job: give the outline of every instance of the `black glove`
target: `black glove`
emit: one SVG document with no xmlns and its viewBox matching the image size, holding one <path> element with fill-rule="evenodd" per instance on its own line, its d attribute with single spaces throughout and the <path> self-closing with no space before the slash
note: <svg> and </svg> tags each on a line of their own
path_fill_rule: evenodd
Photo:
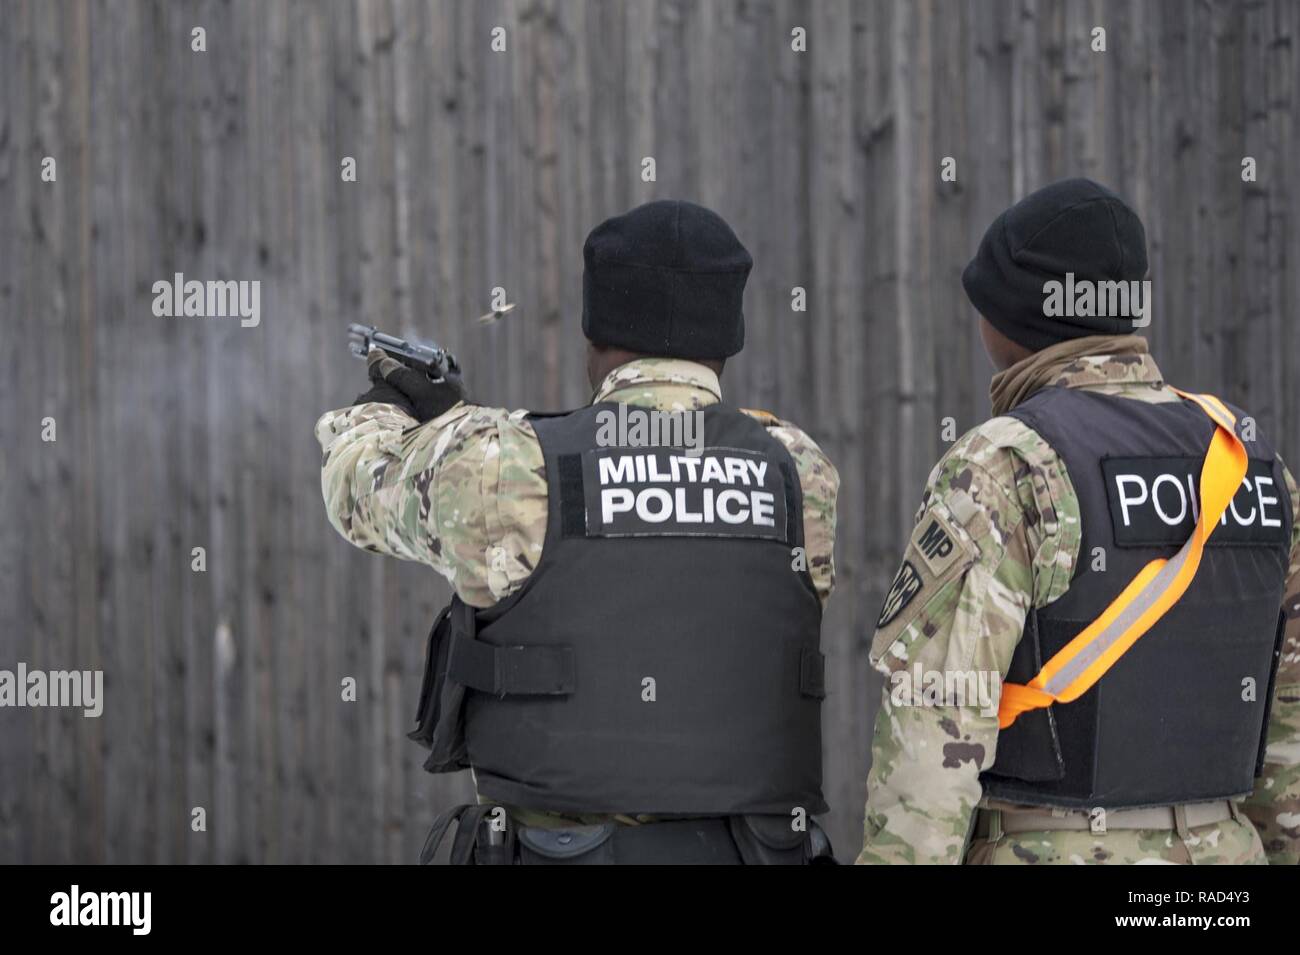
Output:
<svg viewBox="0 0 1300 955">
<path fill-rule="evenodd" d="M 368 370 L 372 385 L 371 389 L 358 397 L 354 404 L 369 402 L 382 402 L 396 405 L 421 422 L 425 422 L 444 413 L 466 397 L 466 390 L 458 366 L 453 363 L 442 381 L 432 381 L 424 371 L 412 368 L 378 348 L 372 348 L 368 356 Z"/>
</svg>

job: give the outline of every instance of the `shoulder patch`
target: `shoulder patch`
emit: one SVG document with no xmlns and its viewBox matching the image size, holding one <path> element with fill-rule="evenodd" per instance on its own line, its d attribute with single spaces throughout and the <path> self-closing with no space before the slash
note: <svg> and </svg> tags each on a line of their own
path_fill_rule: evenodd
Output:
<svg viewBox="0 0 1300 955">
<path fill-rule="evenodd" d="M 877 628 L 885 627 L 900 614 L 922 588 L 922 578 L 910 561 L 904 560 L 892 583 L 884 602 L 877 623 Z"/>
<path fill-rule="evenodd" d="M 925 513 L 913 533 L 911 543 L 917 550 L 933 576 L 940 577 L 961 554 L 957 546 L 957 535 L 940 509 L 934 508 Z"/>
<path fill-rule="evenodd" d="M 979 549 L 942 501 L 933 500 L 919 518 L 910 538 L 902 561 L 884 601 L 878 618 L 869 656 L 874 665 L 910 626 L 935 615 L 943 601 L 938 600 L 950 583 L 960 578 L 977 559 Z"/>
</svg>

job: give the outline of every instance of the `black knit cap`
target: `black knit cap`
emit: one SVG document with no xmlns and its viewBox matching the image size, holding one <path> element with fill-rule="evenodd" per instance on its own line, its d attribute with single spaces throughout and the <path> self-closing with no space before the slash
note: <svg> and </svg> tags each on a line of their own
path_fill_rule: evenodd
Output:
<svg viewBox="0 0 1300 955">
<path fill-rule="evenodd" d="M 643 354 L 694 359 L 720 359 L 739 353 L 744 341 L 742 295 L 753 260 L 724 219 L 702 206 L 679 200 L 661 200 L 647 203 L 602 223 L 589 234 L 584 247 L 583 332 L 595 344 L 617 346 Z"/>
<path fill-rule="evenodd" d="M 1144 227 L 1137 215 L 1117 194 L 1089 179 L 1075 178 L 1059 181 L 1034 192 L 999 215 L 988 228 L 975 256 L 961 275 L 967 296 L 978 312 L 1007 337 L 1035 351 L 1065 340 L 1091 335 L 1129 334 L 1134 330 L 1133 319 L 1124 317 L 1045 316 L 1045 283 L 1054 280 L 1064 282 L 1066 273 L 1073 272 L 1075 281 L 1142 280 L 1148 267 Z"/>
</svg>

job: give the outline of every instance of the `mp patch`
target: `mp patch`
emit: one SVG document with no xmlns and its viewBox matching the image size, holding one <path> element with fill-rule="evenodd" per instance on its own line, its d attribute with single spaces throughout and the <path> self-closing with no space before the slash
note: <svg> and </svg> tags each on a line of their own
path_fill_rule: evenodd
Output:
<svg viewBox="0 0 1300 955">
<path fill-rule="evenodd" d="M 940 577 L 960 555 L 956 540 L 956 535 L 943 515 L 936 510 L 930 510 L 918 524 L 913 533 L 911 544 L 917 550 L 933 577 Z"/>
<path fill-rule="evenodd" d="M 909 560 L 904 560 L 897 573 L 883 604 L 877 623 L 877 629 L 884 628 L 897 617 L 920 591 L 923 585 L 921 576 Z"/>
<path fill-rule="evenodd" d="M 874 667 L 887 656 L 897 661 L 910 659 L 915 649 L 910 645 L 892 648 L 905 632 L 914 631 L 913 641 L 925 640 L 941 622 L 939 618 L 954 608 L 955 594 L 960 592 L 960 581 L 978 557 L 978 549 L 968 533 L 943 501 L 932 501 L 927 509 L 920 514 L 908 542 L 901 565 L 884 600 L 871 644 L 869 658 Z"/>
</svg>

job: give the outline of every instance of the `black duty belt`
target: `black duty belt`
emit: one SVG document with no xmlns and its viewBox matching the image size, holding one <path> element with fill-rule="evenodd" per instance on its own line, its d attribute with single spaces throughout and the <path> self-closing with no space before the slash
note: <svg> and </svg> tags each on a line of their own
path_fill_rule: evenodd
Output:
<svg viewBox="0 0 1300 955">
<path fill-rule="evenodd" d="M 495 805 L 460 805 L 440 815 L 433 825 L 420 856 L 421 865 L 431 863 L 453 821 L 458 825 L 448 859 L 449 864 L 597 865 L 656 864 L 703 865 L 782 864 L 793 865 L 834 863 L 830 843 L 822 829 L 810 819 L 807 831 L 794 831 L 787 817 L 747 815 L 669 820 L 632 825 L 612 823 L 551 829 L 518 825 L 511 820 L 503 824 Z"/>
</svg>

